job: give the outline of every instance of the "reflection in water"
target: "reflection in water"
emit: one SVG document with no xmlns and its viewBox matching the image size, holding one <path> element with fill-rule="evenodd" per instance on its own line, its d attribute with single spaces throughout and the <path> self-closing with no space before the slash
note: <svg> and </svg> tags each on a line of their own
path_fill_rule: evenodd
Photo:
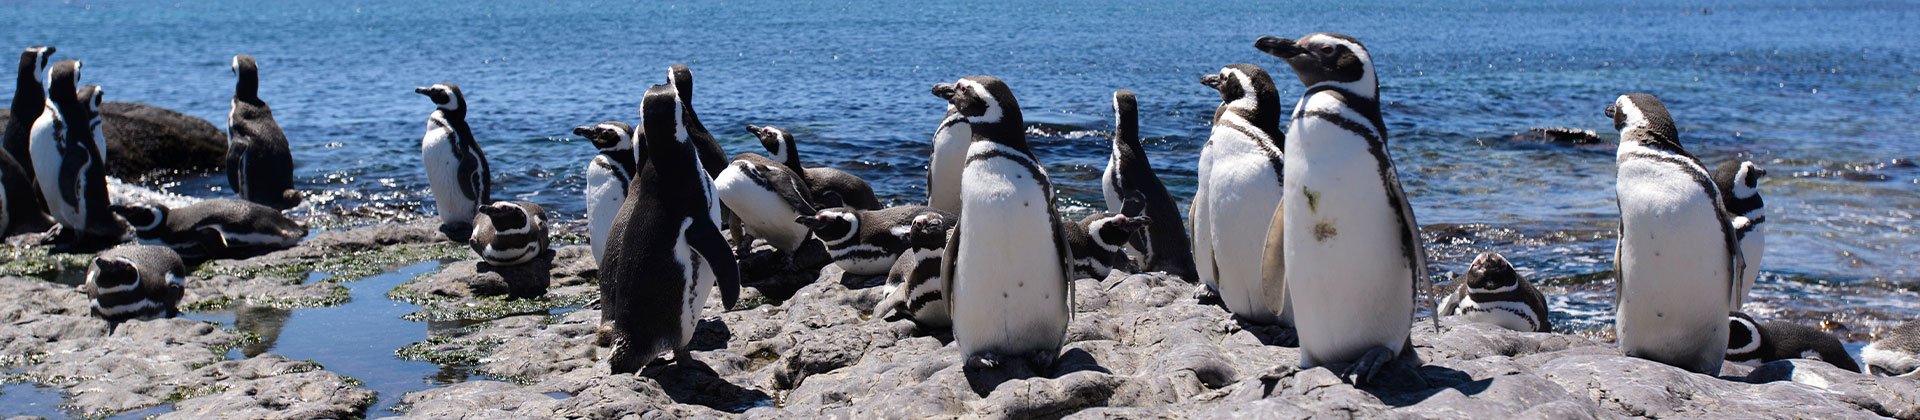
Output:
<svg viewBox="0 0 1920 420">
<path fill-rule="evenodd" d="M 242 305 L 234 308 L 235 318 L 232 326 L 237 330 L 255 334 L 260 337 L 259 341 L 243 346 L 240 350 L 242 357 L 250 358 L 266 352 L 271 349 L 278 343 L 281 332 L 291 315 L 292 310 L 260 306 L 252 306 Z"/>
</svg>

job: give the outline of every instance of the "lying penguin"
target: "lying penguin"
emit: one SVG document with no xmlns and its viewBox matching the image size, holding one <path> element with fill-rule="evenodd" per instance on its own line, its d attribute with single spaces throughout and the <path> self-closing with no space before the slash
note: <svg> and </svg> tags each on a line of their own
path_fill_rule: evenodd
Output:
<svg viewBox="0 0 1920 420">
<path fill-rule="evenodd" d="M 1507 260 L 1497 252 L 1484 252 L 1477 257 L 1453 294 L 1446 298 L 1439 310 L 1439 314 L 1463 316 L 1474 322 L 1488 323 L 1521 332 L 1550 332 L 1552 327 L 1547 316 L 1548 312 L 1544 295 L 1528 281 L 1519 275 Z"/>
<path fill-rule="evenodd" d="M 85 285 L 91 304 L 91 313 L 108 321 L 110 330 L 122 322 L 137 319 L 147 320 L 178 315 L 177 305 L 184 296 L 186 268 L 179 255 L 167 247 L 144 245 L 121 245 L 102 252 L 90 263 L 85 275 Z"/>
<path fill-rule="evenodd" d="M 1831 335 L 1814 328 L 1786 322 L 1773 322 L 1759 323 L 1744 313 L 1734 312 L 1729 314 L 1730 331 L 1726 361 L 1752 366 L 1779 360 L 1802 358 L 1822 361 L 1848 371 L 1861 372 L 1860 367 L 1847 352 L 1839 340 Z"/>
<path fill-rule="evenodd" d="M 899 256 L 889 271 L 883 299 L 873 309 L 874 317 L 883 318 L 899 315 L 925 328 L 945 328 L 951 324 L 941 272 L 941 262 L 950 231 L 956 220 L 938 213 L 924 213 L 914 217 L 908 235 L 909 248 Z"/>
<path fill-rule="evenodd" d="M 933 214 L 952 220 L 954 216 L 926 206 L 899 206 L 872 211 L 841 207 L 824 209 L 811 216 L 799 216 L 795 221 L 808 227 L 826 246 L 833 262 L 848 274 L 870 276 L 886 275 L 902 252 L 907 251 L 913 220 L 920 215 Z"/>
<path fill-rule="evenodd" d="M 531 261 L 547 250 L 550 244 L 547 217 L 542 207 L 533 203 L 521 201 L 501 201 L 482 206 L 478 209 L 481 216 L 476 218 L 472 235 L 468 240 L 469 246 L 489 264 L 496 266 L 511 266 L 523 264 Z"/>
<path fill-rule="evenodd" d="M 1868 373 L 1884 376 L 1895 376 L 1911 378 L 1920 377 L 1920 320 L 1912 320 L 1903 323 L 1884 334 L 1878 336 L 1876 340 L 1863 348 L 1861 354 L 1868 367 Z"/>
<path fill-rule="evenodd" d="M 1132 261 L 1124 249 L 1134 236 L 1152 223 L 1153 219 L 1147 216 L 1132 217 L 1111 212 L 1101 212 L 1089 216 L 1077 223 L 1060 223 L 1064 229 L 1069 248 L 1072 253 L 1075 278 L 1104 279 L 1116 269 L 1133 269 Z"/>
<path fill-rule="evenodd" d="M 271 207 L 253 202 L 235 199 L 209 199 L 174 209 L 159 203 L 115 205 L 111 209 L 134 228 L 136 237 L 144 244 L 166 246 L 188 259 L 242 258 L 294 247 L 308 234 L 308 229 Z"/>
</svg>

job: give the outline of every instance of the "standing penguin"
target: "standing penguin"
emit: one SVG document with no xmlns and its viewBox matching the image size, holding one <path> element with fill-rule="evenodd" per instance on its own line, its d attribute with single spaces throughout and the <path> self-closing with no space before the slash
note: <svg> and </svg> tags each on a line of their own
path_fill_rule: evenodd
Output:
<svg viewBox="0 0 1920 420">
<path fill-rule="evenodd" d="M 1143 215 L 1153 221 L 1133 236 L 1129 244 L 1142 255 L 1143 270 L 1165 272 L 1190 282 L 1198 280 L 1190 241 L 1178 205 L 1154 172 L 1139 138 L 1139 123 L 1136 97 L 1131 90 L 1122 89 L 1114 92 L 1113 105 L 1116 116 L 1116 128 L 1112 141 L 1112 153 L 1102 177 L 1102 192 L 1109 211 L 1123 208 L 1128 198 L 1139 199 L 1145 206 Z"/>
<path fill-rule="evenodd" d="M 1737 303 L 1742 260 L 1736 234 L 1722 203 L 1721 197 L 1706 168 L 1680 145 L 1673 120 L 1660 100 L 1649 94 L 1634 93 L 1621 96 L 1605 110 L 1621 134 L 1617 157 L 1617 201 L 1622 220 L 1616 252 L 1616 328 L 1619 344 L 1625 355 L 1652 360 L 1712 376 L 1719 372 L 1727 349 L 1727 315 Z"/>
<path fill-rule="evenodd" d="M 710 178 L 703 173 L 686 125 L 682 107 L 672 85 L 655 85 L 646 92 L 640 109 L 650 161 L 643 166 L 612 226 L 601 270 L 603 320 L 612 321 L 607 330 L 614 348 L 610 361 L 612 373 L 635 373 L 671 349 L 677 362 L 692 360 L 686 349 L 712 287 L 719 285 L 723 307 L 731 310 L 739 298 L 739 269 L 713 214 L 719 204 Z"/>
<path fill-rule="evenodd" d="M 225 161 L 228 183 L 241 198 L 284 210 L 298 205 L 303 198 L 298 190 L 294 189 L 293 162 L 288 141 L 275 120 L 271 108 L 258 96 L 259 84 L 258 71 L 255 59 L 246 53 L 233 57 L 231 69 L 238 76 L 229 114 L 227 156 Z"/>
<path fill-rule="evenodd" d="M 45 74 L 49 56 L 55 51 L 52 47 L 36 46 L 27 48 L 21 55 L 18 79 L 10 116 L 4 130 L 3 149 L 0 153 L 0 237 L 21 233 L 42 232 L 53 225 L 53 220 L 41 198 L 35 182 L 30 147 L 32 127 L 46 107 L 45 90 L 41 79 Z"/>
<path fill-rule="evenodd" d="M 295 246 L 307 235 L 308 229 L 275 209 L 250 201 L 227 199 L 209 199 L 172 209 L 162 204 L 131 204 L 111 206 L 112 210 L 126 220 L 135 230 L 136 237 L 143 243 L 168 246 L 186 258 L 192 259 L 245 257 Z"/>
<path fill-rule="evenodd" d="M 970 125 L 972 134 L 960 186 L 962 209 L 944 252 L 941 277 L 947 284 L 954 336 L 966 367 L 986 368 L 1010 361 L 1027 361 L 1033 371 L 1045 371 L 1059 354 L 1072 313 L 1072 259 L 1061 220 L 1054 206 L 1054 191 L 1045 169 L 1028 147 L 1020 105 L 1005 83 L 992 76 L 969 76 L 950 84 L 937 84 L 931 91 L 949 102 Z"/>
<path fill-rule="evenodd" d="M 786 166 L 758 154 L 744 153 L 735 157 L 731 164 L 714 180 L 716 192 L 721 200 L 739 220 L 733 226 L 755 237 L 767 240 L 771 246 L 790 255 L 796 251 L 810 238 L 808 227 L 796 220 L 816 214 L 817 210 L 807 196 L 804 180 Z M 744 245 L 751 242 L 741 236 L 734 239 Z"/>
<path fill-rule="evenodd" d="M 1117 269 L 1130 268 L 1129 257 L 1123 250 L 1129 241 L 1154 220 L 1147 216 L 1130 217 L 1122 213 L 1101 212 L 1089 216 L 1077 223 L 1063 223 L 1071 254 L 1074 259 L 1075 278 L 1088 278 L 1103 280 Z"/>
<path fill-rule="evenodd" d="M 949 105 L 946 113 L 931 139 L 933 148 L 929 160 L 929 168 L 927 178 L 928 205 L 945 212 L 957 214 L 962 210 L 960 187 L 969 145 L 972 137 L 972 127 L 953 105 Z"/>
<path fill-rule="evenodd" d="M 725 151 L 701 122 L 695 113 L 692 100 L 693 94 L 693 77 L 689 68 L 682 64 L 672 64 L 668 70 L 668 79 L 673 88 L 677 92 L 688 137 L 691 138 L 699 156 L 699 163 L 709 177 L 716 177 L 727 166 L 728 158 Z"/>
<path fill-rule="evenodd" d="M 953 220 L 952 215 L 927 206 L 898 206 L 879 210 L 871 211 L 842 207 L 823 209 L 813 215 L 797 217 L 794 222 L 807 226 L 826 247 L 832 262 L 850 275 L 886 275 L 901 253 L 908 249 L 910 242 L 909 236 L 915 219 L 923 215 L 934 215 Z"/>
<path fill-rule="evenodd" d="M 942 212 L 921 214 L 914 217 L 908 236 L 909 246 L 899 257 L 889 271 L 883 299 L 877 303 L 873 312 L 876 317 L 883 318 L 896 314 L 912 320 L 921 327 L 944 328 L 951 325 L 944 281 L 940 278 L 941 260 L 954 218 Z"/>
<path fill-rule="evenodd" d="M 485 155 L 465 120 L 467 113 L 467 104 L 459 87 L 451 82 L 415 88 L 416 93 L 427 96 L 436 104 L 436 109 L 429 116 L 426 133 L 422 140 L 421 149 L 431 188 L 442 222 L 439 230 L 448 238 L 457 242 L 465 242 L 470 235 L 478 207 L 491 201 L 490 194 L 491 184 L 490 169 Z"/>
<path fill-rule="evenodd" d="M 1551 332 L 1545 297 L 1533 284 L 1522 277 L 1503 256 L 1495 252 L 1486 252 L 1479 255 L 1471 264 L 1467 273 L 1453 293 L 1440 305 L 1439 314 L 1464 316 L 1472 321 L 1497 325 L 1511 330 L 1525 332 Z"/>
<path fill-rule="evenodd" d="M 638 173 L 639 159 L 632 128 L 626 122 L 608 121 L 593 125 L 574 128 L 573 133 L 589 140 L 599 151 L 590 162 L 586 171 L 586 192 L 589 239 L 596 265 L 603 259 L 609 231 L 615 217 L 623 203 L 634 175 Z"/>
<path fill-rule="evenodd" d="M 1734 312 L 1729 315 L 1729 337 L 1726 361 L 1752 366 L 1779 360 L 1804 358 L 1822 361 L 1851 372 L 1862 372 L 1860 367 L 1837 338 L 1814 328 L 1786 322 L 1775 322 L 1759 323 L 1744 313 Z"/>
<path fill-rule="evenodd" d="M 1350 362 L 1343 375 L 1356 383 L 1368 382 L 1388 362 L 1397 359 L 1417 366 L 1421 362 L 1409 339 L 1417 292 L 1426 286 L 1426 258 L 1416 221 L 1388 150 L 1388 133 L 1382 119 L 1376 72 L 1367 49 L 1357 39 L 1341 34 L 1312 33 L 1296 41 L 1277 37 L 1260 37 L 1255 47 L 1288 63 L 1306 89 L 1295 108 L 1285 143 L 1285 186 L 1283 238 L 1284 271 L 1302 351 L 1302 368 Z"/>
<path fill-rule="evenodd" d="M 171 317 L 178 314 L 177 305 L 184 296 L 186 269 L 180 257 L 172 250 L 166 247 L 142 245 L 122 245 L 102 252 L 90 263 L 85 276 L 86 287 L 91 303 L 91 313 L 108 321 L 111 328 L 126 320 Z"/>
<path fill-rule="evenodd" d="M 780 162 L 804 178 L 811 200 L 825 207 L 837 207 L 844 206 L 862 210 L 880 210 L 882 205 L 868 183 L 856 176 L 838 169 L 819 167 L 803 168 L 797 146 L 792 135 L 786 130 L 778 127 L 749 125 L 748 129 L 759 139 L 768 152 L 773 154 L 772 159 Z M 839 197 L 840 203 L 831 202 L 832 197 Z"/>
<path fill-rule="evenodd" d="M 1757 190 L 1760 179 L 1766 175 L 1766 171 L 1749 161 L 1727 161 L 1718 166 L 1713 173 L 1714 183 L 1722 198 L 1725 209 L 1731 218 L 1736 237 L 1740 245 L 1744 266 L 1740 279 L 1740 286 L 1734 308 L 1738 310 L 1747 298 L 1758 277 L 1764 254 L 1765 239 L 1763 225 L 1766 221 L 1764 202 Z"/>
<path fill-rule="evenodd" d="M 49 72 L 47 109 L 34 124 L 30 143 L 39 188 L 58 224 L 49 239 L 68 249 L 94 249 L 120 243 L 126 232 L 126 226 L 111 212 L 106 179 L 105 145 L 99 110 L 103 93 L 97 86 L 76 87 L 81 65 L 78 61 L 67 60 L 56 63 Z"/>
<path fill-rule="evenodd" d="M 546 214 L 543 208 L 535 203 L 520 201 L 501 201 L 480 207 L 476 224 L 468 245 L 488 263 L 495 266 L 512 266 L 528 263 L 549 249 L 550 239 Z"/>
<path fill-rule="evenodd" d="M 1883 376 L 1895 376 L 1912 378 L 1920 375 L 1920 320 L 1910 320 L 1900 324 L 1884 334 L 1877 334 L 1874 341 L 1862 349 L 1861 355 L 1868 368 L 1867 373 Z"/>
<path fill-rule="evenodd" d="M 1265 324 L 1291 325 L 1292 321 L 1287 296 L 1288 279 L 1262 275 L 1263 260 L 1272 256 L 1265 250 L 1267 233 L 1283 200 L 1283 155 L 1280 143 L 1287 138 L 1279 128 L 1282 113 L 1274 83 L 1262 68 L 1249 64 L 1233 64 L 1201 79 L 1201 83 L 1219 91 L 1222 101 L 1213 116 L 1211 137 L 1203 148 L 1199 162 L 1197 191 L 1193 203 L 1193 250 L 1200 280 L 1217 291 L 1225 306 L 1238 317 Z"/>
</svg>

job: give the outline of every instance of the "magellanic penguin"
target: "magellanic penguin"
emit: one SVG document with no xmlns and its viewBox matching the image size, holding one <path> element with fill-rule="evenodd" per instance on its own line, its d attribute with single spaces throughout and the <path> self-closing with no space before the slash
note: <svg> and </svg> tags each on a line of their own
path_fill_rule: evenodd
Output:
<svg viewBox="0 0 1920 420">
<path fill-rule="evenodd" d="M 488 263 L 495 266 L 511 266 L 523 264 L 533 260 L 549 248 L 550 239 L 547 216 L 543 208 L 535 203 L 520 201 L 501 201 L 480 207 L 475 227 L 468 242 L 469 246 Z"/>
<path fill-rule="evenodd" d="M 945 328 L 951 325 L 946 298 L 945 283 L 941 278 L 941 260 L 954 219 L 944 212 L 922 213 L 914 217 L 908 239 L 910 245 L 899 257 L 889 271 L 883 299 L 874 307 L 874 316 L 885 319 L 893 315 L 902 316 L 925 328 Z"/>
<path fill-rule="evenodd" d="M 78 61 L 66 60 L 55 64 L 49 72 L 47 108 L 35 123 L 32 131 L 31 146 L 38 187 L 58 225 L 49 239 L 68 249 L 97 249 L 122 242 L 127 228 L 111 211 L 106 179 L 105 144 L 99 110 L 103 92 L 96 86 L 76 87 L 81 65 Z"/>
<path fill-rule="evenodd" d="M 89 266 L 85 275 L 86 288 L 91 302 L 91 313 L 108 321 L 111 328 L 122 322 L 135 319 L 152 319 L 178 315 L 177 305 L 184 296 L 186 268 L 180 257 L 172 250 L 166 247 L 143 245 L 122 245 L 99 253 Z"/>
<path fill-rule="evenodd" d="M 1130 240 L 1152 222 L 1152 218 L 1147 216 L 1130 217 L 1122 213 L 1102 212 L 1090 215 L 1076 223 L 1063 223 L 1071 254 L 1074 259 L 1075 278 L 1106 279 L 1113 271 L 1122 269 L 1133 270 L 1134 266 L 1124 248 Z"/>
<path fill-rule="evenodd" d="M 1735 230 L 1707 169 L 1680 145 L 1673 120 L 1661 101 L 1650 94 L 1633 93 L 1621 96 L 1605 110 L 1621 134 L 1617 157 L 1616 197 L 1621 219 L 1614 267 L 1617 276 L 1616 307 L 1616 329 L 1619 346 L 1627 356 L 1644 358 L 1712 376 L 1719 373 L 1727 349 L 1728 325 L 1724 317 L 1737 305 L 1742 261 Z"/>
<path fill-rule="evenodd" d="M 237 77 L 228 124 L 228 148 L 225 162 L 228 181 L 236 193 L 244 199 L 279 209 L 287 209 L 298 205 L 302 199 L 301 193 L 294 188 L 293 161 L 288 140 L 274 118 L 271 108 L 258 96 L 259 86 L 258 69 L 254 58 L 245 53 L 233 57 L 231 68 Z"/>
<path fill-rule="evenodd" d="M 721 233 L 714 212 L 719 203 L 710 178 L 702 171 L 687 129 L 681 105 L 671 85 L 655 85 L 645 93 L 641 110 L 649 161 L 643 166 L 614 222 L 600 270 L 603 318 L 613 323 L 606 330 L 614 347 L 610 362 L 612 373 L 635 373 L 668 351 L 675 351 L 677 361 L 690 361 L 686 348 L 712 287 L 719 285 L 723 307 L 731 310 L 737 302 L 740 286 L 738 264 Z"/>
<path fill-rule="evenodd" d="M 1851 372 L 1862 372 L 1860 367 L 1836 337 L 1814 328 L 1786 322 L 1772 322 L 1760 323 L 1744 313 L 1734 312 L 1729 315 L 1729 337 L 1726 361 L 1751 366 L 1757 366 L 1768 362 L 1790 359 L 1806 359 L 1819 360 Z"/>
<path fill-rule="evenodd" d="M 757 137 L 772 156 L 772 160 L 780 162 L 804 178 L 805 185 L 809 188 L 809 199 L 824 207 L 850 207 L 862 210 L 879 210 L 882 205 L 868 183 L 856 176 L 837 169 L 820 167 L 806 168 L 802 166 L 797 144 L 790 132 L 778 127 L 749 125 L 748 129 Z M 838 202 L 832 197 L 838 197 Z"/>
<path fill-rule="evenodd" d="M 607 121 L 595 125 L 576 127 L 573 133 L 589 140 L 596 148 L 598 152 L 590 162 L 586 171 L 586 190 L 587 212 L 590 244 L 596 265 L 604 258 L 608 233 L 615 217 L 624 201 L 633 177 L 638 173 L 640 161 L 632 128 L 627 123 L 616 121 Z"/>
<path fill-rule="evenodd" d="M 672 64 L 668 70 L 668 80 L 678 94 L 687 136 L 691 138 L 699 156 L 699 163 L 709 177 L 717 177 L 720 172 L 724 170 L 728 162 L 728 155 L 701 122 L 695 113 L 692 100 L 693 96 L 693 77 L 689 68 L 682 64 Z"/>
<path fill-rule="evenodd" d="M 1130 199 L 1137 199 L 1145 205 L 1143 215 L 1153 221 L 1133 236 L 1129 244 L 1140 256 L 1143 271 L 1162 271 L 1190 282 L 1198 281 L 1190 240 L 1178 204 L 1155 174 L 1139 138 L 1139 124 L 1136 96 L 1131 90 L 1122 89 L 1114 92 L 1113 105 L 1116 116 L 1116 129 L 1112 138 L 1112 152 L 1102 177 L 1102 193 L 1109 211 L 1120 211 Z"/>
<path fill-rule="evenodd" d="M 797 217 L 794 221 L 806 226 L 823 242 L 834 264 L 849 274 L 871 276 L 886 275 L 901 253 L 909 247 L 909 235 L 916 217 L 931 214 L 953 219 L 952 215 L 927 206 L 898 206 L 875 211 L 859 210 L 848 207 L 822 209 L 813 215 Z"/>
<path fill-rule="evenodd" d="M 1217 90 L 1223 100 L 1213 115 L 1211 136 L 1203 148 L 1198 165 L 1198 183 L 1193 205 L 1193 250 L 1200 280 L 1217 290 L 1226 307 L 1238 317 L 1259 323 L 1291 325 L 1286 279 L 1262 274 L 1262 262 L 1268 257 L 1266 238 L 1283 198 L 1281 142 L 1287 138 L 1279 129 L 1282 111 L 1275 86 L 1265 70 L 1251 64 L 1233 64 L 1201 79 L 1201 83 Z"/>
<path fill-rule="evenodd" d="M 1909 320 L 1882 334 L 1878 334 L 1874 341 L 1862 349 L 1861 355 L 1868 368 L 1867 373 L 1884 376 L 1896 376 L 1910 378 L 1920 377 L 1920 320 Z"/>
<path fill-rule="evenodd" d="M 275 209 L 254 202 L 230 199 L 211 199 L 172 209 L 162 204 L 137 204 L 115 205 L 111 208 L 134 228 L 136 237 L 144 244 L 168 246 L 187 259 L 237 258 L 251 256 L 295 246 L 307 235 L 308 229 Z"/>
<path fill-rule="evenodd" d="M 470 235 L 478 208 L 485 203 L 490 203 L 491 177 L 487 158 L 466 122 L 467 104 L 459 87 L 451 82 L 414 89 L 416 93 L 427 96 L 437 105 L 428 118 L 426 133 L 422 140 L 421 149 L 433 196 L 442 221 L 440 231 L 450 239 L 457 242 L 466 240 Z"/>
<path fill-rule="evenodd" d="M 1021 109 L 1009 86 L 992 76 L 970 76 L 949 84 L 935 85 L 932 93 L 947 100 L 968 123 L 972 133 L 960 187 L 962 209 L 944 252 L 941 277 L 947 284 L 954 336 L 965 367 L 984 368 L 1012 361 L 1026 361 L 1034 372 L 1047 370 L 1060 352 L 1072 313 L 1072 260 L 1062 222 L 1054 205 L 1054 191 L 1047 173 L 1028 145 Z"/>
<path fill-rule="evenodd" d="M 1428 286 L 1426 256 L 1413 212 L 1388 151 L 1389 137 L 1381 114 L 1377 74 L 1368 50 L 1357 39 L 1341 34 L 1313 33 L 1296 40 L 1268 36 L 1256 41 L 1255 47 L 1287 62 L 1306 89 L 1296 105 L 1284 145 L 1286 180 L 1282 232 L 1285 277 L 1302 353 L 1302 368 L 1351 362 L 1343 376 L 1357 383 L 1370 382 L 1379 369 L 1395 358 L 1416 366 L 1421 362 L 1409 339 L 1418 291 Z"/>
<path fill-rule="evenodd" d="M 929 159 L 927 181 L 928 205 L 945 212 L 957 214 L 962 210 L 960 187 L 968 149 L 972 136 L 972 129 L 964 115 L 960 114 L 956 108 L 949 104 L 947 111 L 936 129 L 931 141 L 933 147 Z"/>
<path fill-rule="evenodd" d="M 818 210 L 808 198 L 803 178 L 783 164 L 758 154 L 744 153 L 735 157 L 729 165 L 714 181 L 716 192 L 721 200 L 739 220 L 737 226 L 753 237 L 764 239 L 776 249 L 790 254 L 796 251 L 810 238 L 809 227 L 797 220 L 817 214 Z"/>
<path fill-rule="evenodd" d="M 54 47 L 36 46 L 27 48 L 21 55 L 18 78 L 10 116 L 4 130 L 3 149 L 0 153 L 0 236 L 44 231 L 53 225 L 53 220 L 41 198 L 34 178 L 35 174 L 30 149 L 32 127 L 46 108 L 45 90 L 42 79 L 45 75 L 49 57 L 54 51 Z"/>
<path fill-rule="evenodd" d="M 1739 308 L 1749 296 L 1751 290 L 1757 280 L 1764 255 L 1766 213 L 1763 200 L 1758 191 L 1760 179 L 1766 175 L 1766 171 L 1750 161 L 1727 161 L 1718 166 L 1713 173 L 1714 182 L 1722 198 L 1739 242 L 1744 263 L 1744 269 L 1741 274 L 1735 309 Z"/>
<path fill-rule="evenodd" d="M 1524 332 L 1550 332 L 1551 328 L 1545 296 L 1530 282 L 1521 276 L 1503 256 L 1495 252 L 1484 252 L 1474 260 L 1457 288 L 1440 306 L 1439 314 L 1450 316 L 1464 316 L 1471 321 L 1497 325 L 1507 329 Z"/>
</svg>

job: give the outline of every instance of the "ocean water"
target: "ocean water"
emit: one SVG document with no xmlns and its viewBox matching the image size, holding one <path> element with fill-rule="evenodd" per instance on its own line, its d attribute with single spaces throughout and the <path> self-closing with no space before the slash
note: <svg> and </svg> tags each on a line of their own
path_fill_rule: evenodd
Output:
<svg viewBox="0 0 1920 420">
<path fill-rule="evenodd" d="M 966 75 L 991 74 L 1008 81 L 1023 107 L 1036 154 L 1049 168 L 1069 214 L 1094 210 L 1107 151 L 1111 90 L 1127 87 L 1139 93 L 1144 134 L 1156 170 L 1179 197 L 1191 196 L 1195 163 L 1219 97 L 1197 79 L 1229 63 L 1253 63 L 1273 71 L 1286 104 L 1303 91 L 1282 63 L 1251 48 L 1258 36 L 1340 31 L 1364 40 L 1377 62 L 1393 155 L 1443 280 L 1457 275 L 1478 251 L 1500 251 L 1554 296 L 1555 318 L 1564 330 L 1593 331 L 1610 323 L 1610 262 L 1618 219 L 1613 197 L 1613 130 L 1601 110 L 1622 92 L 1653 92 L 1673 111 L 1685 146 L 1710 165 L 1729 159 L 1754 160 L 1771 173 L 1761 188 L 1770 210 L 1764 274 L 1748 311 L 1759 317 L 1819 323 L 1853 341 L 1920 313 L 1920 143 L 1911 128 L 1920 104 L 1920 4 L 1892 1 L 1569 1 L 1540 4 L 1471 0 L 1456 2 L 1391 1 L 1364 6 L 1341 1 L 1180 3 L 1090 1 L 848 4 L 800 1 L 654 2 L 602 1 L 485 2 L 427 1 L 262 2 L 217 0 L 190 2 L 9 2 L 0 8 L 0 46 L 56 45 L 59 57 L 85 60 L 83 82 L 104 85 L 109 100 L 159 104 L 224 126 L 232 81 L 227 62 L 236 52 L 254 54 L 262 68 L 262 92 L 293 144 L 301 188 L 320 192 L 303 216 L 348 215 L 349 224 L 419 217 L 433 211 L 417 148 L 432 104 L 411 88 L 439 82 L 458 82 L 469 97 L 469 121 L 492 161 L 496 197 L 536 201 L 570 221 L 585 213 L 581 190 L 592 145 L 569 134 L 572 127 L 612 119 L 636 122 L 639 97 L 673 63 L 687 63 L 696 74 L 695 108 L 730 153 L 763 152 L 742 127 L 750 123 L 791 128 L 809 164 L 841 168 L 866 178 L 891 204 L 921 203 L 929 136 L 945 109 L 928 87 Z M 1544 125 L 1591 129 L 1610 139 L 1598 145 L 1569 145 L 1514 136 Z M 224 179 L 198 175 L 152 185 L 196 197 L 226 195 Z"/>
</svg>

